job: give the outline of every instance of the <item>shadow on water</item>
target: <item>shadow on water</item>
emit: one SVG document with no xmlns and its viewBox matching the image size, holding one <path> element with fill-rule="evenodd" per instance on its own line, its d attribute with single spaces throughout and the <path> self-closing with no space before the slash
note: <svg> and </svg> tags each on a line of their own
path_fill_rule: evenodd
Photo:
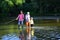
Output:
<svg viewBox="0 0 60 40">
<path fill-rule="evenodd" d="M 35 31 L 34 32 L 36 32 L 34 33 L 35 34 L 35 38 L 38 38 L 36 40 L 60 40 L 60 27 L 58 27 L 56 26 L 56 27 L 54 27 L 52 26 L 52 27 L 49 26 L 49 27 L 47 26 L 46 27 L 45 26 L 43 27 L 42 25 L 41 27 L 34 28 Z M 1 40 L 20 40 L 18 36 L 16 33 L 6 34 L 5 35 L 1 36 Z M 16 28 L 15 28 L 16 29 Z M 34 40 L 35 40 L 35 39 Z"/>
</svg>

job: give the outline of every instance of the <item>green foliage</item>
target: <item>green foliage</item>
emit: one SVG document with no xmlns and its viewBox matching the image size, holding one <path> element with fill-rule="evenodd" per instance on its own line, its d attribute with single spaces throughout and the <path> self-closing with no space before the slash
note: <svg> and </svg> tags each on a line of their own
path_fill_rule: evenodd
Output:
<svg viewBox="0 0 60 40">
<path fill-rule="evenodd" d="M 10 15 L 14 16 L 12 15 L 16 16 L 16 14 L 18 14 L 20 10 L 21 6 L 22 8 L 22 4 L 24 1 L 22 3 L 22 0 L 0 0 L 0 9 L 1 7 L 0 11 L 1 9 L 0 14 L 1 12 L 0 16 L 3 17 L 5 17 Z"/>
<path fill-rule="evenodd" d="M 51 16 L 55 15 L 53 16 L 58 15 L 60 14 L 60 13 L 59 9 L 60 11 L 59 7 L 60 7 L 58 3 L 57 2 L 59 1 L 55 1 L 51 0 L 52 1 L 46 0 L 0 0 L 0 11 L 1 9 L 0 14 L 1 12 L 0 16 L 5 16 L 3 15 L 7 16 L 11 15 L 12 16 L 17 16 L 19 14 L 20 10 L 23 10 L 25 14 L 28 10 L 30 12 L 32 16 L 46 16 L 49 15 L 47 16 L 51 15 L 49 16 L 53 15 Z"/>
<path fill-rule="evenodd" d="M 19 5 L 17 4 L 22 4 L 22 0 L 16 0 L 16 4 Z"/>
</svg>

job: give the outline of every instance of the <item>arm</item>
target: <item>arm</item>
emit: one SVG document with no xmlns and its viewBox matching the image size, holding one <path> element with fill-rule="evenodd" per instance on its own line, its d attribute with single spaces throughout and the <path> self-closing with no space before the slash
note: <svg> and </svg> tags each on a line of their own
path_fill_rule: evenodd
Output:
<svg viewBox="0 0 60 40">
<path fill-rule="evenodd" d="M 19 16 L 18 14 L 18 17 L 15 19 L 18 20 Z"/>
<path fill-rule="evenodd" d="M 15 19 L 18 20 L 18 17 Z"/>
</svg>

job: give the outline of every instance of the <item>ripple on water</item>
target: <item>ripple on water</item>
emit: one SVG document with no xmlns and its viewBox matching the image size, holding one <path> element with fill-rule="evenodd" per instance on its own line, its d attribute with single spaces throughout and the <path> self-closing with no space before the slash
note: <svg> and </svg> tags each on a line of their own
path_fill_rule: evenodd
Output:
<svg viewBox="0 0 60 40">
<path fill-rule="evenodd" d="M 20 40 L 18 36 L 14 34 L 12 34 L 14 35 L 9 34 L 2 36 L 2 40 Z"/>
</svg>

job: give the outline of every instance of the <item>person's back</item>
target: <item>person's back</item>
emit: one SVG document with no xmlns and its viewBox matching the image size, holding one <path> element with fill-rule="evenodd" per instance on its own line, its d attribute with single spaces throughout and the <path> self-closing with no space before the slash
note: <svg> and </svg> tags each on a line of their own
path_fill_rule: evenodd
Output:
<svg viewBox="0 0 60 40">
<path fill-rule="evenodd" d="M 30 23 L 30 24 L 34 24 L 33 16 L 32 18 L 31 16 Z"/>
<path fill-rule="evenodd" d="M 30 20 L 30 15 L 28 11 L 25 17 L 26 21 L 29 22 Z"/>
</svg>

